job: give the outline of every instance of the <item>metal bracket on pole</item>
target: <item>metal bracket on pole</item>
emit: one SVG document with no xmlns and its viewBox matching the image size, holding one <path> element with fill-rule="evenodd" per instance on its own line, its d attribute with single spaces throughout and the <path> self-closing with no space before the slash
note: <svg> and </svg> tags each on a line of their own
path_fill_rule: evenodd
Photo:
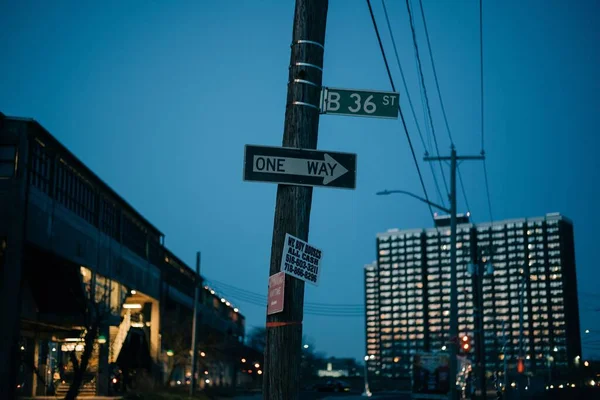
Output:
<svg viewBox="0 0 600 400">
<path fill-rule="evenodd" d="M 320 111 L 320 109 L 319 107 L 309 103 L 298 101 L 293 101 L 292 105 L 297 105 L 304 106 L 316 109 Z"/>
<path fill-rule="evenodd" d="M 318 42 L 310 40 L 305 40 L 301 39 L 292 43 L 291 47 L 292 47 L 297 44 L 310 44 L 315 45 L 319 47 L 324 50 L 324 45 Z"/>
<path fill-rule="evenodd" d="M 294 79 L 293 81 L 294 83 L 298 83 L 310 85 L 317 88 L 321 88 L 322 87 L 318 85 L 313 82 L 307 80 L 301 79 Z"/>
<path fill-rule="evenodd" d="M 322 72 L 323 72 L 323 68 L 318 66 L 314 64 L 303 62 L 296 62 L 295 65 L 297 67 L 307 67 L 316 69 Z M 290 68 L 292 67 L 291 65 Z"/>
<path fill-rule="evenodd" d="M 292 105 L 299 105 L 308 107 L 316 109 L 321 113 L 321 111 L 320 107 L 306 102 L 300 101 L 293 101 Z M 307 80 L 301 79 L 295 79 L 294 78 L 293 83 L 297 83 L 309 85 L 317 88 L 321 88 L 322 87 L 318 85 L 313 82 Z M 288 84 L 290 83 L 289 81 Z"/>
</svg>

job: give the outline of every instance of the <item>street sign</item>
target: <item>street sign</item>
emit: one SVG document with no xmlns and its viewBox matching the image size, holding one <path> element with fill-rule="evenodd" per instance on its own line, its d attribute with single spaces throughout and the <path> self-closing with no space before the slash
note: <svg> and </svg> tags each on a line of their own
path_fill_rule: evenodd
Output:
<svg viewBox="0 0 600 400">
<path fill-rule="evenodd" d="M 300 149 L 294 148 L 245 145 L 244 180 L 308 186 L 320 186 L 355 189 L 356 185 L 356 154 Z"/>
<path fill-rule="evenodd" d="M 320 273 L 320 265 L 322 258 L 322 251 L 303 241 L 293 236 L 286 233 L 284 241 L 284 246 L 281 264 L 280 271 L 311 284 L 317 286 Z"/>
<path fill-rule="evenodd" d="M 324 87 L 321 94 L 321 112 L 325 114 L 333 114 L 355 116 L 398 119 L 399 97 L 399 93 L 395 92 L 388 92 L 364 90 L 341 89 Z"/>
<path fill-rule="evenodd" d="M 278 313 L 283 311 L 284 307 L 285 279 L 285 272 L 279 272 L 269 277 L 267 311 L 267 315 Z"/>
</svg>

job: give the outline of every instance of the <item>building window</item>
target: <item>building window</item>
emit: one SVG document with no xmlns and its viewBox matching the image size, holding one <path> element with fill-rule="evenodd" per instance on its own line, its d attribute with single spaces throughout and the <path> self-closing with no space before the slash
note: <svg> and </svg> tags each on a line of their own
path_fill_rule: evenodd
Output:
<svg viewBox="0 0 600 400">
<path fill-rule="evenodd" d="M 100 227 L 101 231 L 118 241 L 121 241 L 120 234 L 120 213 L 119 213 L 116 205 L 105 198 L 100 201 L 101 211 L 102 218 L 100 222 Z"/>
<path fill-rule="evenodd" d="M 61 159 L 57 166 L 55 180 L 57 200 L 67 208 L 91 224 L 96 226 L 96 209 L 97 195 L 90 183 L 74 169 Z"/>
<path fill-rule="evenodd" d="M 30 153 L 31 172 L 29 177 L 31 185 L 39 189 L 44 193 L 49 194 L 50 171 L 51 165 L 51 159 L 47 152 L 43 143 L 35 139 L 31 144 Z"/>
<path fill-rule="evenodd" d="M 123 222 L 123 244 L 138 255 L 143 258 L 147 257 L 146 247 L 147 241 L 147 235 L 145 229 L 138 222 L 128 215 L 124 215 Z"/>
<path fill-rule="evenodd" d="M 6 145 L 0 145 L 0 179 L 7 178 L 13 178 L 16 172 L 17 160 L 17 151 L 16 146 Z"/>
</svg>

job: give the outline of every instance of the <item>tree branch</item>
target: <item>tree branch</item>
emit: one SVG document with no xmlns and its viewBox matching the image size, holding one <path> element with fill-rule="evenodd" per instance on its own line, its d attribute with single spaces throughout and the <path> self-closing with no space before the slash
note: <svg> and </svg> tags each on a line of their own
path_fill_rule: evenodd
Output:
<svg viewBox="0 0 600 400">
<path fill-rule="evenodd" d="M 69 353 L 69 357 L 73 365 L 74 371 L 76 373 L 78 373 L 80 368 L 79 362 L 77 358 L 74 350 L 70 352 Z"/>
</svg>

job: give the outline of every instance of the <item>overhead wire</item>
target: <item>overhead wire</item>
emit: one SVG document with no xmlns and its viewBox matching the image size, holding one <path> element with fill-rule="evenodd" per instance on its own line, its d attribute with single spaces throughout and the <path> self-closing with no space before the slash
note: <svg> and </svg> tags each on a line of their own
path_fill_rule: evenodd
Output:
<svg viewBox="0 0 600 400">
<path fill-rule="evenodd" d="M 304 307 L 304 313 L 308 315 L 329 316 L 337 316 L 360 317 L 364 317 L 364 311 L 360 310 L 353 311 L 327 310 L 312 309 L 308 307 Z M 229 293 L 222 292 L 222 294 L 228 297 L 233 298 L 243 303 L 257 306 L 262 307 L 267 307 L 267 299 L 260 300 L 246 297 Z"/>
<path fill-rule="evenodd" d="M 404 116 L 399 101 L 398 104 L 398 108 L 405 134 L 407 138 L 413 159 L 416 167 L 427 204 L 434 222 L 439 238 L 440 234 L 439 230 L 436 225 L 434 215 L 427 191 L 424 182 L 423 178 L 415 153 L 413 144 L 409 134 Z M 366 0 L 373 25 L 382 56 L 392 88 L 395 92 L 395 85 L 390 70 L 386 54 L 384 49 L 376 19 L 375 18 L 370 0 Z M 443 167 L 442 169 L 442 175 L 447 192 L 447 187 L 443 173 Z M 436 143 L 436 149 L 437 147 L 437 141 Z M 440 168 L 441 166 L 441 160 L 440 162 Z M 439 150 L 438 155 L 439 157 Z"/>
<path fill-rule="evenodd" d="M 435 127 L 431 113 L 431 109 L 429 103 L 429 99 L 425 83 L 419 51 L 414 23 L 414 21 L 410 4 L 410 0 L 406 0 L 407 9 L 408 11 L 411 29 L 414 50 L 417 61 L 419 75 L 424 94 L 427 113 L 431 127 L 437 157 L 440 157 L 439 147 L 438 145 L 437 136 L 435 132 Z M 438 160 L 446 193 L 449 193 L 448 186 L 441 160 Z"/>
<path fill-rule="evenodd" d="M 454 145 L 454 143 L 448 121 L 444 105 L 442 98 L 436 69 L 428 31 L 426 20 L 422 3 L 422 0 L 419 0 L 420 9 L 423 22 L 430 57 L 431 61 L 434 78 L 441 108 L 446 128 L 451 144 Z M 409 0 L 407 0 L 408 4 Z"/>
<path fill-rule="evenodd" d="M 382 0 L 382 5 L 394 52 L 396 60 L 408 101 L 416 127 L 422 144 L 425 151 L 425 155 L 429 155 L 429 149 L 426 144 L 416 114 L 415 110 L 402 66 L 400 61 L 398 52 L 389 17 L 385 3 L 385 0 Z M 442 195 L 436 173 L 432 163 L 428 163 L 430 167 L 439 201 L 443 204 L 444 202 L 444 197 Z M 428 127 L 427 122 L 424 126 Z"/>
<path fill-rule="evenodd" d="M 492 210 L 491 200 L 488 175 L 485 155 L 484 138 L 484 88 L 484 68 L 483 45 L 483 17 L 482 0 L 479 0 L 479 25 L 480 47 L 480 76 L 481 112 L 481 155 L 484 156 L 483 161 L 483 167 L 488 209 L 491 223 L 494 221 Z"/>
<path fill-rule="evenodd" d="M 468 211 L 470 211 L 470 207 L 466 193 L 463 181 L 462 175 L 460 171 L 460 168 L 457 164 L 457 169 L 459 181 L 461 188 L 461 189 L 467 210 Z"/>
<path fill-rule="evenodd" d="M 329 304 L 313 303 L 307 302 L 304 309 L 305 313 L 310 315 L 333 316 L 364 316 L 364 305 L 360 304 Z M 238 300 L 248 304 L 264 307 L 267 305 L 267 296 L 263 295 L 216 281 L 208 281 L 210 287 L 217 291 L 219 295 Z"/>
<path fill-rule="evenodd" d="M 266 295 L 264 295 L 244 289 L 222 282 L 215 280 L 210 280 L 209 278 L 209 282 L 213 284 L 213 286 L 218 286 L 229 289 L 248 294 L 251 294 L 266 299 Z M 307 302 L 304 304 L 312 305 L 328 307 L 349 307 L 351 308 L 362 307 L 365 305 L 362 303 L 356 303 L 352 304 L 342 303 L 315 303 Z"/>
<path fill-rule="evenodd" d="M 398 101 L 398 108 L 404 130 L 411 152 L 414 163 L 416 167 L 420 182 L 424 193 L 425 198 L 429 203 L 429 196 L 426 189 L 423 178 L 416 156 L 413 144 L 409 134 L 403 112 Z M 391 73 L 388 62 L 379 31 L 370 0 L 366 0 L 376 35 L 388 76 L 393 90 L 396 91 L 395 85 Z M 433 212 L 432 207 L 428 202 L 428 207 L 433 219 Z"/>
<path fill-rule="evenodd" d="M 427 23 L 422 0 L 419 0 L 419 5 L 424 28 L 428 49 L 430 59 L 437 93 L 443 117 L 448 136 L 452 145 L 454 145 L 454 143 L 446 112 L 440 87 L 437 72 L 435 65 L 435 60 L 428 31 Z M 470 211 L 470 208 L 460 168 L 457 165 L 457 171 L 462 193 L 467 211 Z"/>
</svg>

